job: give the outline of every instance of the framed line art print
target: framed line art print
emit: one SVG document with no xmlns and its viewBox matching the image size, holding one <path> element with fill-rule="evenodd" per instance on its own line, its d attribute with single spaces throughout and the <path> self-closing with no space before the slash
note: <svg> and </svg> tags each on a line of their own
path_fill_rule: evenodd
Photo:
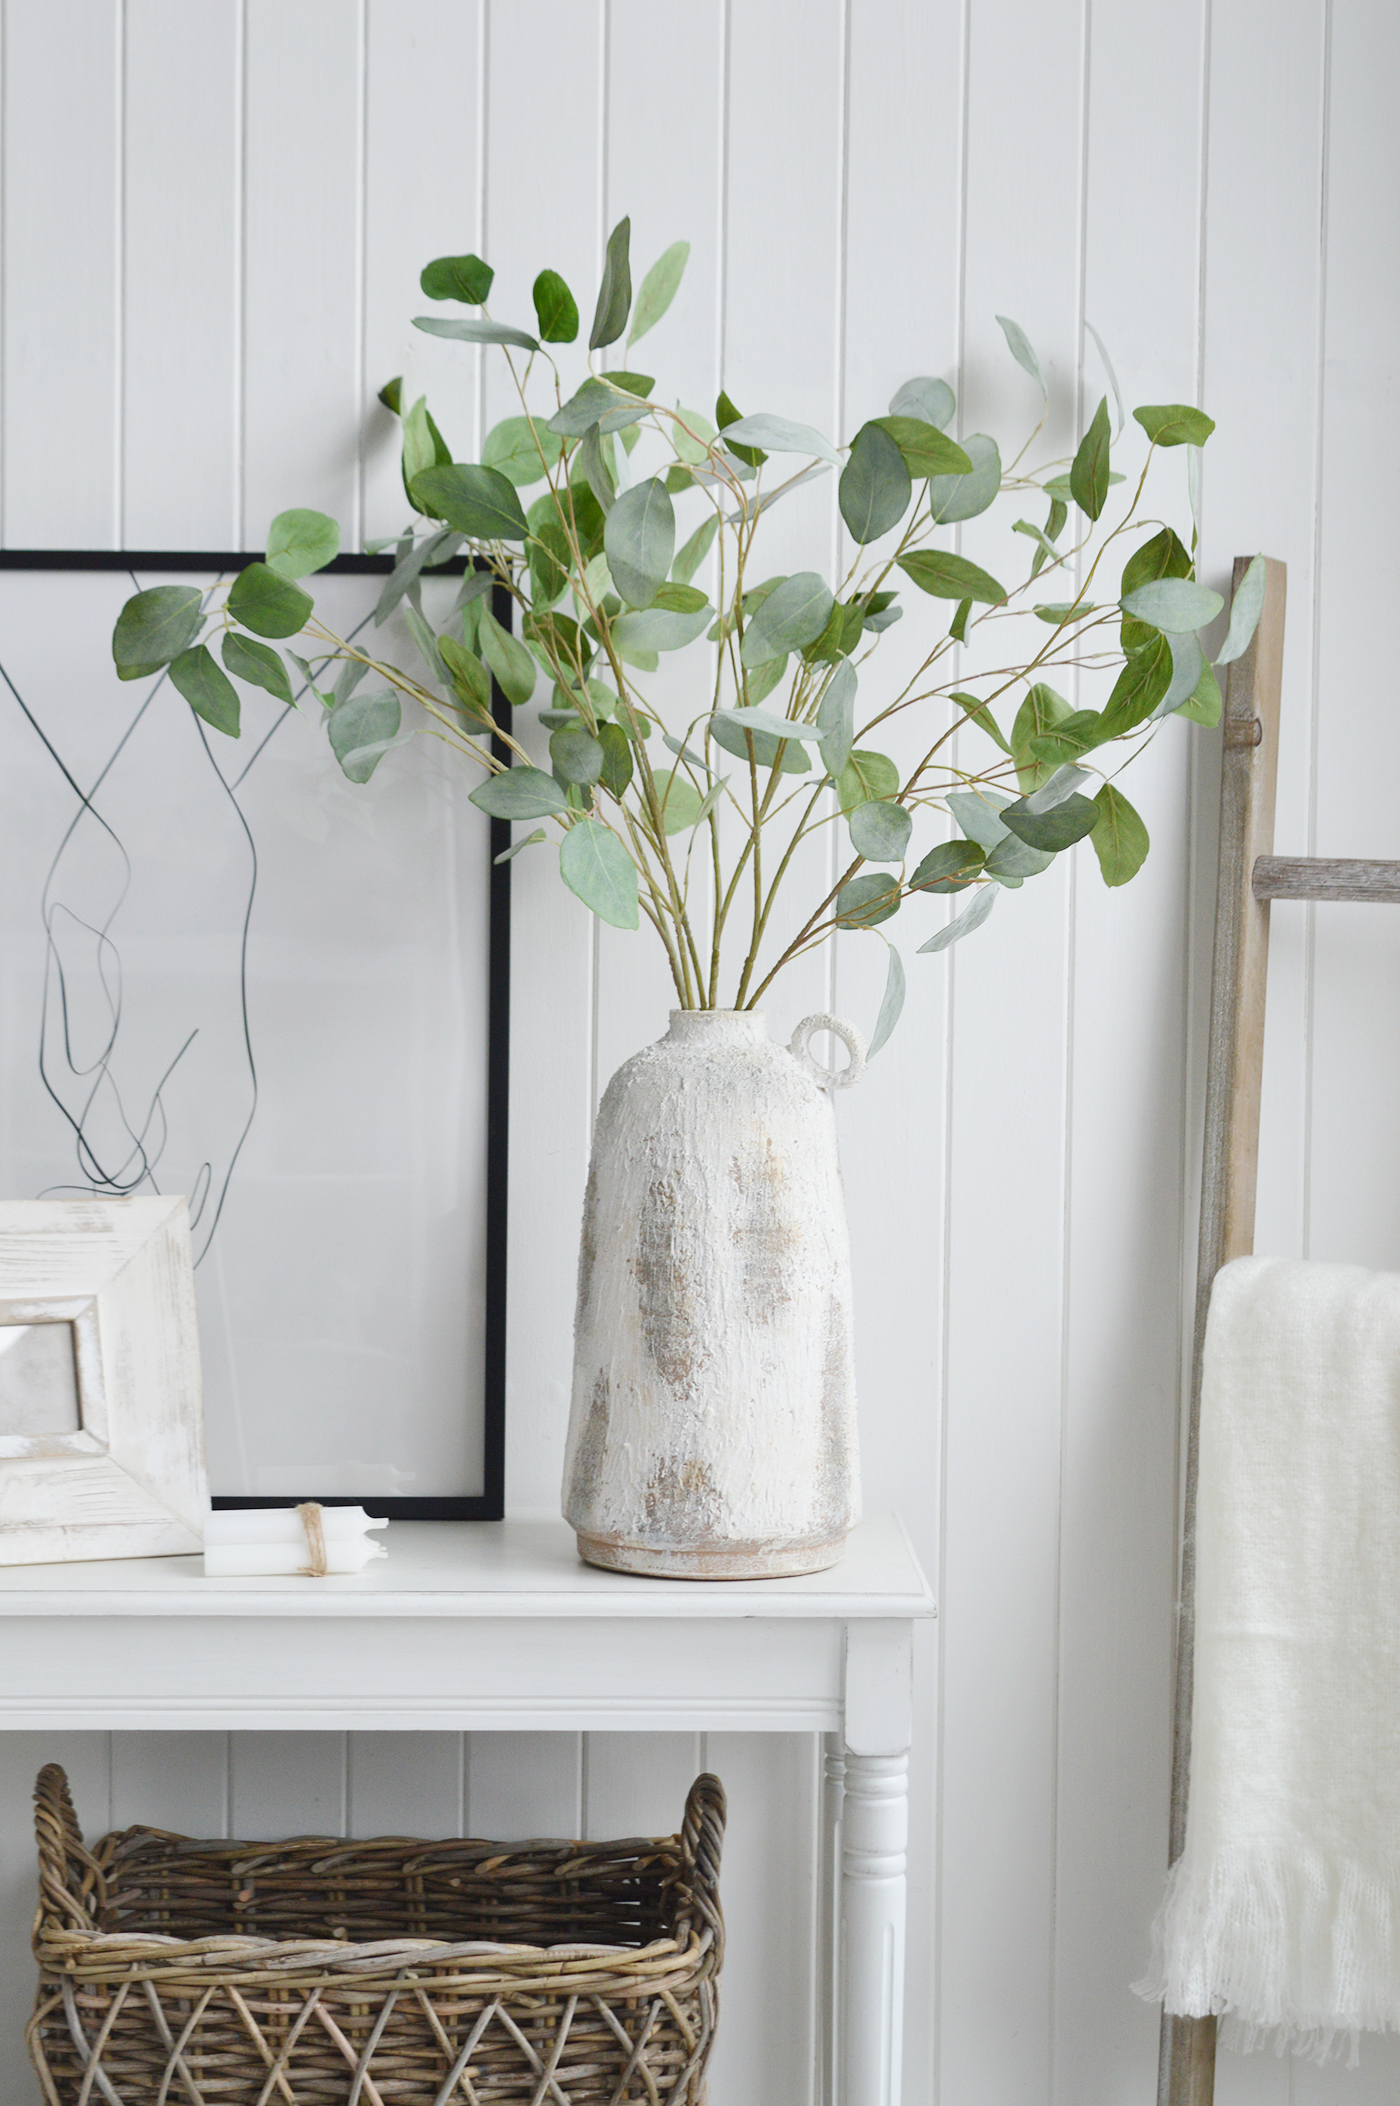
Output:
<svg viewBox="0 0 1400 2106">
<path fill-rule="evenodd" d="M 473 775 L 434 738 L 411 738 L 387 752 L 366 784 L 348 782 L 328 746 L 319 702 L 293 708 L 243 686 L 241 737 L 228 740 L 199 720 L 163 673 L 123 683 L 111 662 L 111 628 L 130 594 L 163 582 L 213 589 L 253 558 L 237 554 L 0 551 L 0 1199 L 183 1195 L 188 1201 L 198 1307 L 209 1480 L 215 1506 L 351 1502 L 385 1518 L 495 1519 L 502 1513 L 510 883 L 509 829 L 469 804 Z M 341 636 L 370 635 L 389 557 L 341 556 L 318 576 L 318 603 Z M 462 586 L 461 563 L 422 581 L 429 613 L 445 612 Z M 413 650 L 394 613 L 380 632 L 388 652 Z"/>
</svg>

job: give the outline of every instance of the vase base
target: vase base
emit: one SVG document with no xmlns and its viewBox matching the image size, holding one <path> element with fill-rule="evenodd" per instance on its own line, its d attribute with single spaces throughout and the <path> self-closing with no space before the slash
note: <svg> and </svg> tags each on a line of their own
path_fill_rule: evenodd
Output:
<svg viewBox="0 0 1400 2106">
<path fill-rule="evenodd" d="M 706 1581 L 791 1577 L 822 1571 L 836 1564 L 845 1552 L 845 1533 L 821 1543 L 773 1544 L 754 1542 L 671 1549 L 576 1530 L 580 1559 L 600 1568 L 643 1576 Z"/>
</svg>

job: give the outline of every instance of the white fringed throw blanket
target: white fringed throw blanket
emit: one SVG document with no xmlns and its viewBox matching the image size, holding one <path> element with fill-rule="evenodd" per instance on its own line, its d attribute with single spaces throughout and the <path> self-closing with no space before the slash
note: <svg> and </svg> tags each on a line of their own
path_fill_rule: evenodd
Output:
<svg viewBox="0 0 1400 2106">
<path fill-rule="evenodd" d="M 1237 2044 L 1287 2047 L 1320 2060 L 1364 2030 L 1400 2030 L 1400 1276 L 1349 1267 L 1244 1257 L 1223 1268 L 1214 1285 L 1206 1337 L 1201 1407 L 1194 1694 L 1188 1831 L 1155 1928 L 1155 1967 L 1139 1989 L 1181 2015 L 1224 2014 Z"/>
</svg>

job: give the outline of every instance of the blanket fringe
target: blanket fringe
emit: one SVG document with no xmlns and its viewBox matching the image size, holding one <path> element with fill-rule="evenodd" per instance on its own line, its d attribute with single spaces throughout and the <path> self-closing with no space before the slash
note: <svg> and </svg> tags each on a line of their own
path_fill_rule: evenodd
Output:
<svg viewBox="0 0 1400 2106">
<path fill-rule="evenodd" d="M 1266 2046 L 1323 2064 L 1347 2051 L 1348 2066 L 1356 2067 L 1360 2032 L 1400 2031 L 1400 1855 L 1370 1864 L 1303 1844 L 1290 1848 L 1237 1844 L 1191 1860 L 1185 1854 L 1173 1868 L 1153 1931 L 1153 1962 L 1135 1992 L 1178 2016 L 1222 2016 L 1225 2043 L 1248 2051 Z"/>
</svg>

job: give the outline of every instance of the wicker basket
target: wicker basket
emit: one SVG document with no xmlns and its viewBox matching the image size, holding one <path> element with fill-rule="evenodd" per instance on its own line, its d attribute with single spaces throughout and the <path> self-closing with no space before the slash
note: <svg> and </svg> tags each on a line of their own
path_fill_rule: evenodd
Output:
<svg viewBox="0 0 1400 2106">
<path fill-rule="evenodd" d="M 41 1980 L 28 2045 L 49 2106 L 475 2106 L 703 2105 L 724 1944 L 717 1885 L 726 1801 L 718 1779 L 704 1774 L 692 1786 L 678 1836 L 601 1843 L 303 1839 L 267 1844 L 196 1840 L 136 1826 L 84 1849 L 62 1769 L 43 1769 L 35 1789 L 41 1896 L 34 1939 Z"/>
</svg>

